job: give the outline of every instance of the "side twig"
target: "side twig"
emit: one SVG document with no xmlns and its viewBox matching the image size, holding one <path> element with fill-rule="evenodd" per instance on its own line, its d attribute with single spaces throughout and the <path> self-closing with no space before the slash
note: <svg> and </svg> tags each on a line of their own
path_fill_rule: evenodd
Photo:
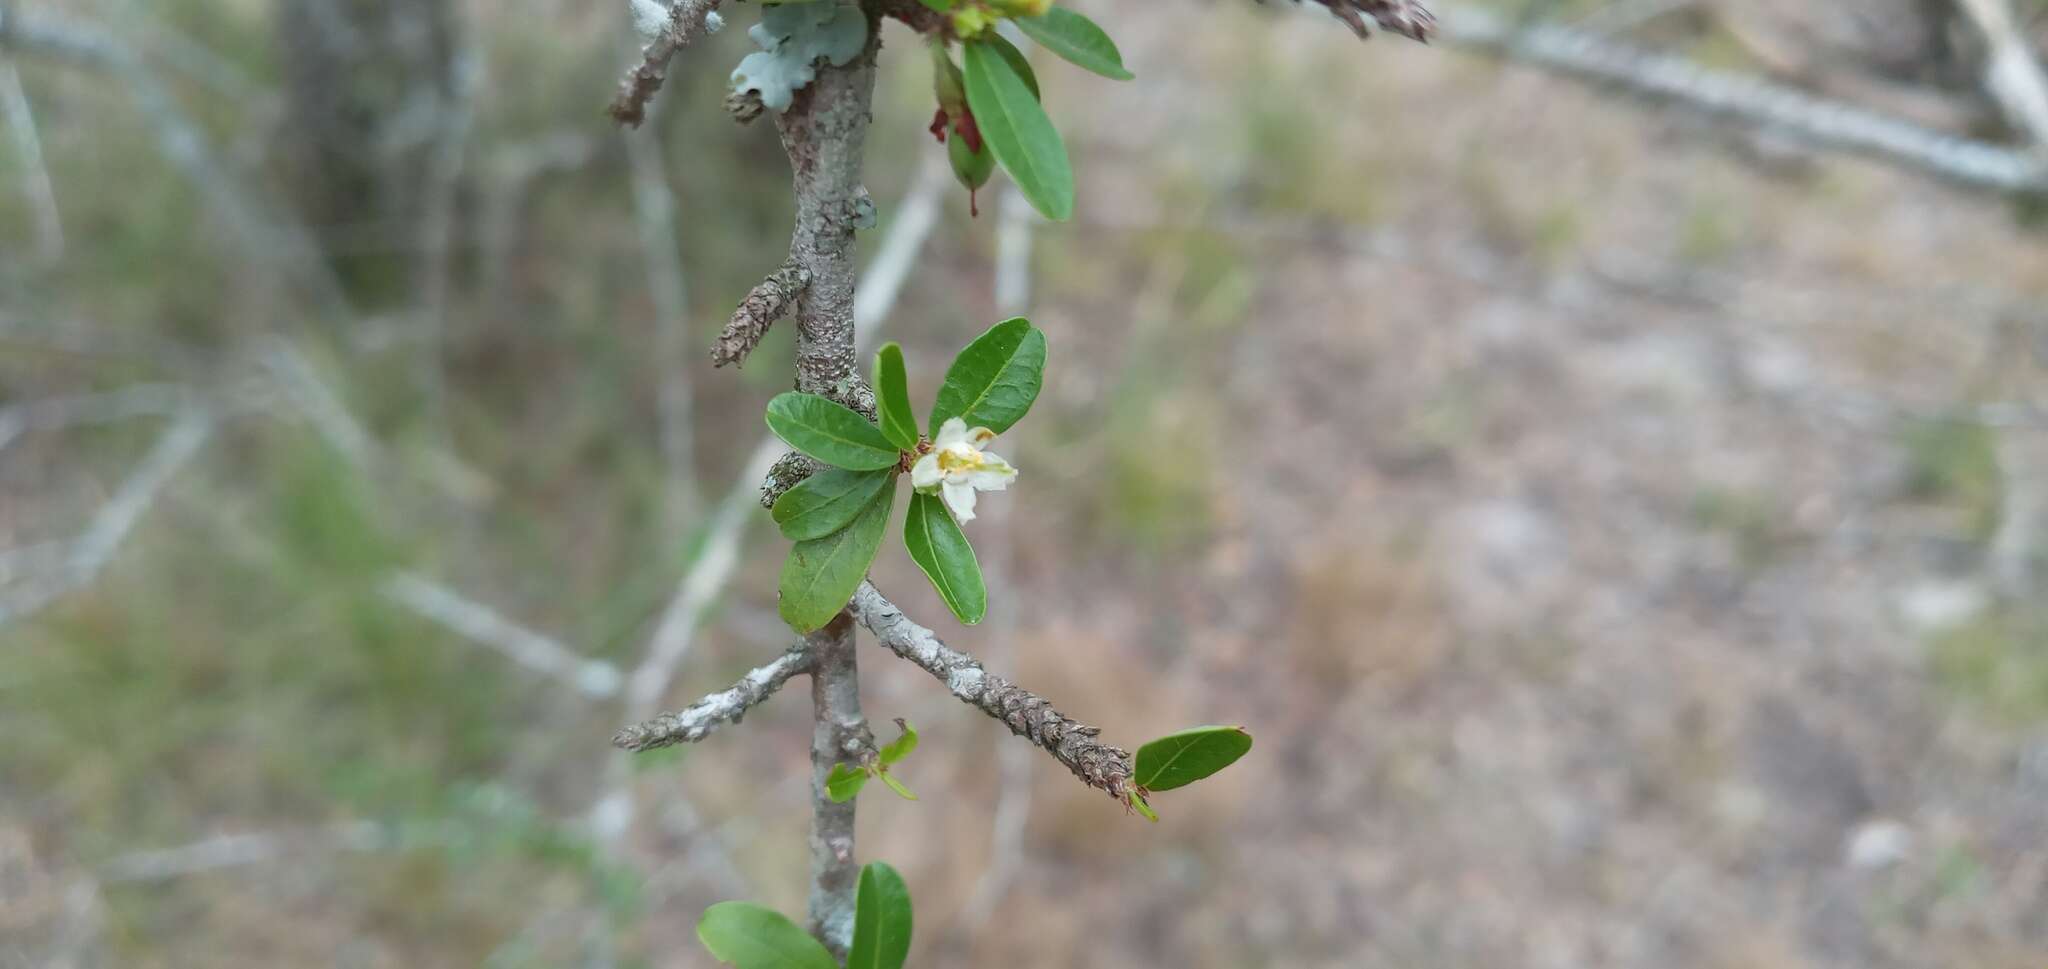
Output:
<svg viewBox="0 0 2048 969">
<path fill-rule="evenodd" d="M 1059 712 L 1045 699 L 984 670 L 978 659 L 945 645 L 932 631 L 910 619 L 869 583 L 863 583 L 848 607 L 858 621 L 872 632 L 883 646 L 942 681 L 957 698 L 983 711 L 1042 748 L 1087 784 L 1128 805 L 1138 789 L 1132 780 L 1133 762 L 1128 751 L 1098 741 L 1099 729 L 1076 721 Z"/>
<path fill-rule="evenodd" d="M 811 283 L 811 272 L 792 258 L 766 277 L 747 294 L 714 344 L 711 357 L 715 367 L 741 363 L 759 344 L 771 326 L 790 311 Z"/>
<path fill-rule="evenodd" d="M 808 641 L 800 641 L 772 662 L 752 670 L 729 688 L 706 696 L 677 712 L 664 714 L 621 729 L 611 738 L 614 746 L 638 752 L 683 743 L 699 741 L 723 725 L 738 723 L 746 712 L 772 695 L 794 676 L 810 672 L 813 667 L 813 651 Z"/>
<path fill-rule="evenodd" d="M 1818 148 L 1864 155 L 1970 187 L 2003 192 L 2048 192 L 2048 156 L 1954 136 L 1856 106 L 1817 97 L 1768 81 L 1701 67 L 1683 59 L 1613 43 L 1582 30 L 1547 25 L 1519 26 L 1472 8 L 1461 8 L 1442 22 L 1440 36 L 1447 43 L 1580 79 L 1667 101 L 1725 119 L 1773 130 Z"/>
<path fill-rule="evenodd" d="M 559 680 L 588 697 L 602 699 L 618 694 L 624 678 L 616 667 L 609 663 L 581 656 L 558 641 L 513 622 L 497 612 L 423 576 L 404 571 L 383 581 L 381 591 L 387 598 L 471 640 L 499 652 L 521 666 Z"/>
<path fill-rule="evenodd" d="M 637 128 L 645 119 L 647 105 L 665 82 L 670 61 L 683 48 L 716 29 L 716 12 L 721 0 L 674 0 L 666 26 L 643 48 L 641 62 L 630 71 L 621 83 L 620 90 L 609 108 L 610 115 L 622 124 Z"/>
</svg>

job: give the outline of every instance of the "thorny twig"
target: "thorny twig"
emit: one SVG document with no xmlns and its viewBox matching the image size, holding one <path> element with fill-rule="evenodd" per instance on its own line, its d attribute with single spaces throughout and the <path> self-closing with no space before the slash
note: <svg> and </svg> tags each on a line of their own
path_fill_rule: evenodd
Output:
<svg viewBox="0 0 2048 969">
<path fill-rule="evenodd" d="M 722 725 L 738 723 L 747 711 L 764 701 L 794 676 L 811 671 L 813 659 L 808 641 L 799 641 L 775 660 L 751 671 L 729 688 L 706 696 L 677 712 L 664 714 L 621 729 L 612 738 L 613 745 L 627 750 L 644 751 L 686 742 L 697 742 Z"/>
<path fill-rule="evenodd" d="M 1051 706 L 1050 701 L 984 670 L 978 660 L 945 644 L 929 629 L 911 620 L 870 583 L 862 583 L 848 608 L 857 620 L 872 631 L 882 645 L 943 682 L 956 697 L 1000 721 L 1017 734 L 1040 746 L 1087 784 L 1128 805 L 1138 790 L 1132 778 L 1133 764 L 1128 751 L 1097 741 L 1099 729 L 1069 718 Z"/>
<path fill-rule="evenodd" d="M 811 272 L 792 258 L 767 276 L 746 295 L 713 346 L 711 357 L 715 367 L 741 363 L 759 344 L 773 324 L 787 314 L 802 296 L 811 282 Z"/>
<path fill-rule="evenodd" d="M 648 103 L 665 82 L 670 61 L 682 49 L 713 30 L 714 17 L 721 0 L 676 0 L 671 7 L 668 23 L 643 49 L 641 61 L 622 80 L 619 91 L 609 108 L 610 115 L 622 124 L 637 128 L 645 119 Z"/>
<path fill-rule="evenodd" d="M 1393 32 L 1420 42 L 1427 43 L 1436 24 L 1436 18 L 1427 7 L 1415 0 L 1314 0 L 1329 9 L 1333 15 L 1346 24 L 1360 38 L 1370 37 L 1370 31 L 1363 18 L 1370 17 L 1381 29 Z"/>
</svg>

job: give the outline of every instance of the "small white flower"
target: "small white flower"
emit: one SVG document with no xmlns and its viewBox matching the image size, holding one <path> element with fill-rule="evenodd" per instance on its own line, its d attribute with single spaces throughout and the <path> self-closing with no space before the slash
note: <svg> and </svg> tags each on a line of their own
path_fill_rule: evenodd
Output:
<svg viewBox="0 0 2048 969">
<path fill-rule="evenodd" d="M 933 442 L 933 449 L 919 458 L 910 470 L 912 487 L 926 494 L 937 493 L 960 522 L 974 520 L 975 491 L 1003 491 L 1017 475 L 1017 470 L 996 454 L 981 450 L 997 436 L 986 427 L 967 428 L 962 419 L 955 417 L 943 422 Z"/>
</svg>

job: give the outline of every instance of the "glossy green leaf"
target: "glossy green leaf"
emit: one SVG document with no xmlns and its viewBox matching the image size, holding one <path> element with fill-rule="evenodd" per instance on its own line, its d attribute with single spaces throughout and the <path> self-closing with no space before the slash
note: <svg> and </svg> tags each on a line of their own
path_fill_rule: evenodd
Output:
<svg viewBox="0 0 2048 969">
<path fill-rule="evenodd" d="M 909 399 L 906 368 L 901 347 L 893 341 L 883 345 L 877 353 L 873 381 L 881 432 L 901 450 L 914 450 L 918 442 L 917 422 Z"/>
<path fill-rule="evenodd" d="M 1003 58 L 1026 85 L 1034 99 L 1042 100 L 1040 87 L 1032 67 L 1026 55 L 1007 39 L 992 31 L 983 36 L 982 40 L 992 46 Z"/>
<path fill-rule="evenodd" d="M 984 39 L 965 44 L 964 78 L 969 104 L 985 142 L 1024 195 L 1041 214 L 1054 221 L 1064 221 L 1072 216 L 1075 189 L 1071 165 L 1062 140 L 1019 71 L 1006 59 L 998 47 Z"/>
<path fill-rule="evenodd" d="M 873 424 L 856 412 L 836 402 L 815 394 L 787 392 L 774 397 L 767 406 L 766 422 L 775 434 L 792 447 L 828 465 L 849 470 L 878 470 L 895 466 L 900 459 L 900 450 Z"/>
<path fill-rule="evenodd" d="M 1170 790 L 1203 779 L 1232 764 L 1252 747 L 1252 736 L 1240 726 L 1205 726 L 1174 733 L 1146 744 L 1137 752 L 1135 782 L 1152 792 Z"/>
<path fill-rule="evenodd" d="M 697 925 L 697 934 L 702 944 L 719 960 L 739 969 L 838 969 L 837 962 L 821 944 L 802 928 L 776 911 L 749 902 L 729 901 L 716 904 L 707 909 Z"/>
<path fill-rule="evenodd" d="M 835 803 L 843 803 L 856 797 L 871 775 L 865 769 L 844 763 L 837 763 L 828 775 L 826 786 L 828 798 Z"/>
<path fill-rule="evenodd" d="M 825 537 L 851 523 L 894 479 L 894 470 L 852 471 L 833 468 L 816 473 L 800 482 L 778 498 L 770 513 L 785 537 L 799 541 Z"/>
<path fill-rule="evenodd" d="M 907 515 L 904 538 L 910 557 L 924 573 L 947 606 L 961 622 L 971 625 L 981 621 L 986 612 L 987 594 L 975 554 L 962 529 L 945 508 L 939 496 L 913 492 Z"/>
<path fill-rule="evenodd" d="M 1014 22 L 1026 35 L 1058 56 L 1084 69 L 1115 80 L 1128 80 L 1134 77 L 1123 65 L 1120 54 L 1111 38 L 1097 25 L 1084 15 L 1062 7 L 1052 7 L 1043 16 L 1014 18 Z"/>
<path fill-rule="evenodd" d="M 907 957 L 913 931 L 913 912 L 910 894 L 901 875 L 886 863 L 872 862 L 863 867 L 858 881 L 854 930 L 845 969 L 901 969 Z"/>
<path fill-rule="evenodd" d="M 898 762 L 915 750 L 919 742 L 917 731 L 908 721 L 898 718 L 897 723 L 901 731 L 898 738 L 880 748 L 878 756 L 881 764 L 886 767 Z"/>
<path fill-rule="evenodd" d="M 1047 351 L 1045 336 L 1021 316 L 997 324 L 972 341 L 953 361 L 938 392 L 929 421 L 933 436 L 948 417 L 961 417 L 969 427 L 983 426 L 1002 434 L 1028 413 L 1042 386 Z"/>
<path fill-rule="evenodd" d="M 905 800 L 914 801 L 918 800 L 917 796 L 909 789 L 885 770 L 877 775 L 880 781 Z"/>
<path fill-rule="evenodd" d="M 800 634 L 818 630 L 833 619 L 850 599 L 865 576 L 881 544 L 891 510 L 893 493 L 886 489 L 879 493 L 847 527 L 821 538 L 798 542 L 793 546 L 781 574 L 779 613 Z"/>
</svg>

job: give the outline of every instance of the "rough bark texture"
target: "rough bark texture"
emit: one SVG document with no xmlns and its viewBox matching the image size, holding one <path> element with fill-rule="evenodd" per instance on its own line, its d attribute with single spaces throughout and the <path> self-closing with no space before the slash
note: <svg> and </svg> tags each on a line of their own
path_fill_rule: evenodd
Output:
<svg viewBox="0 0 2048 969">
<path fill-rule="evenodd" d="M 873 204 L 860 178 L 875 75 L 878 25 L 871 11 L 868 49 L 844 67 L 820 66 L 814 82 L 796 94 L 790 109 L 777 118 L 777 128 L 792 167 L 796 214 L 790 249 L 791 262 L 809 274 L 810 282 L 797 301 L 796 388 L 857 406 L 866 388 L 856 373 L 853 303 L 856 275 L 852 252 L 856 229 L 874 222 Z"/>
<path fill-rule="evenodd" d="M 843 961 L 852 939 L 859 868 L 855 854 L 855 799 L 835 804 L 827 795 L 826 784 L 833 767 L 840 762 L 858 765 L 875 744 L 860 707 L 853 620 L 843 613 L 824 629 L 805 638 L 813 657 L 812 680 L 814 727 L 812 750 L 814 816 L 810 838 L 812 884 L 809 895 L 809 931 Z"/>
<path fill-rule="evenodd" d="M 751 671 L 728 689 L 704 697 L 680 711 L 664 714 L 620 730 L 611 738 L 614 746 L 638 752 L 688 742 L 697 742 L 723 725 L 739 723 L 745 713 L 780 689 L 788 680 L 811 669 L 811 651 L 807 643 L 799 643 L 774 661 Z"/>
<path fill-rule="evenodd" d="M 721 0 L 678 0 L 672 6 L 667 26 L 643 48 L 641 62 L 632 69 L 621 83 L 620 90 L 608 110 L 616 121 L 636 128 L 645 120 L 647 105 L 665 82 L 669 64 L 677 52 L 713 30 L 711 19 Z"/>
<path fill-rule="evenodd" d="M 863 583 L 851 602 L 850 611 L 886 648 L 920 667 L 945 684 L 956 697 L 990 715 L 1051 754 L 1084 782 L 1128 805 L 1137 788 L 1131 780 L 1133 765 L 1128 751 L 1098 741 L 1099 729 L 1072 719 L 1057 711 L 1046 699 L 986 671 L 975 658 L 945 645 L 931 630 L 916 623 L 868 583 Z"/>
<path fill-rule="evenodd" d="M 747 294 L 714 344 L 711 355 L 715 367 L 741 363 L 758 345 L 773 324 L 784 316 L 810 283 L 810 272 L 792 259 L 766 277 Z"/>
<path fill-rule="evenodd" d="M 863 4 L 869 19 L 869 40 L 863 53 L 841 68 L 820 63 L 814 82 L 797 94 L 790 108 L 776 122 L 792 171 L 795 219 L 789 262 L 810 277 L 797 303 L 796 388 L 872 411 L 872 393 L 856 374 L 853 247 L 856 229 L 873 223 L 873 205 L 862 183 L 862 165 L 879 44 L 876 0 Z M 860 709 L 852 620 L 844 614 L 807 639 L 814 654 L 813 824 L 810 839 L 813 878 L 809 896 L 809 930 L 842 959 L 851 940 L 858 873 L 855 852 L 855 801 L 835 805 L 826 794 L 825 781 L 836 762 L 858 763 L 861 753 L 872 748 L 872 739 Z"/>
</svg>

